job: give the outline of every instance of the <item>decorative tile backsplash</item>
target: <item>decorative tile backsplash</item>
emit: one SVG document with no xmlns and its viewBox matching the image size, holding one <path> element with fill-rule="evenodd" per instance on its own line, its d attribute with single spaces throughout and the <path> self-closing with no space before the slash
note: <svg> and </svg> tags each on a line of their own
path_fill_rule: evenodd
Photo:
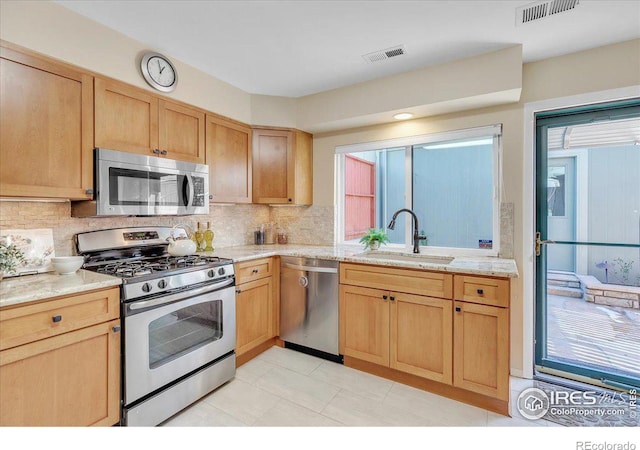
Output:
<svg viewBox="0 0 640 450">
<path fill-rule="evenodd" d="M 286 230 L 289 244 L 314 245 L 332 245 L 334 241 L 334 224 L 335 210 L 334 206 L 297 206 L 235 205 L 211 205 L 209 216 L 155 217 L 128 217 L 74 218 L 70 217 L 70 202 L 54 202 L 6 201 L 0 200 L 0 229 L 21 229 L 52 228 L 56 256 L 65 256 L 74 254 L 72 236 L 77 233 L 118 227 L 155 225 L 170 226 L 178 224 L 187 224 L 195 229 L 200 221 L 205 227 L 208 220 L 216 235 L 213 244 L 216 248 L 250 244 L 254 244 L 254 232 L 259 223 L 274 222 L 276 226 Z M 513 259 L 514 227 L 514 203 L 502 203 L 500 214 L 500 257 Z"/>
<path fill-rule="evenodd" d="M 289 244 L 312 244 L 331 245 L 333 241 L 333 230 L 334 210 L 333 206 L 285 207 L 271 207 L 264 205 L 211 205 L 209 216 L 200 215 L 176 217 L 124 217 L 72 218 L 70 212 L 70 202 L 61 202 L 6 201 L 0 200 L 0 229 L 21 229 L 52 228 L 56 256 L 64 256 L 73 255 L 73 235 L 82 232 L 129 226 L 133 227 L 154 225 L 171 226 L 178 224 L 186 224 L 195 229 L 199 221 L 204 227 L 209 220 L 215 234 L 214 247 L 223 247 L 254 244 L 254 231 L 260 223 L 275 222 L 277 227 L 283 228 L 287 231 Z"/>
</svg>

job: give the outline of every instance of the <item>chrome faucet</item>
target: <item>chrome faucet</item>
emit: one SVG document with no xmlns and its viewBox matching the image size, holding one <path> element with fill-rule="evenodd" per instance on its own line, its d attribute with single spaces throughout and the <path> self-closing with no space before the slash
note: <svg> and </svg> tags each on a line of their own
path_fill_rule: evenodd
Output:
<svg viewBox="0 0 640 450">
<path fill-rule="evenodd" d="M 413 218 L 413 253 L 420 253 L 419 247 L 419 243 L 421 239 L 426 239 L 426 235 L 420 235 L 418 229 L 419 231 L 418 219 L 415 213 L 411 209 L 403 208 L 398 210 L 393 214 L 392 218 L 387 227 L 389 229 L 393 230 L 395 226 L 397 215 L 402 212 L 406 212 L 410 214 Z"/>
</svg>

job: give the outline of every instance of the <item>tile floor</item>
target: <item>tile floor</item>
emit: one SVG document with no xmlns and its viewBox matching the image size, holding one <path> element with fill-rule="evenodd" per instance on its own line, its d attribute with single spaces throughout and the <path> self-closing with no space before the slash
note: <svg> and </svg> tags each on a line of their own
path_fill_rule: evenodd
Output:
<svg viewBox="0 0 640 450">
<path fill-rule="evenodd" d="M 493 426 L 531 426 L 536 427 L 559 426 L 546 420 L 530 421 L 520 416 L 514 407 L 513 417 L 507 417 L 427 392 L 288 349 L 273 347 L 237 369 L 236 378 L 161 424 L 170 427 L 195 426 L 252 426 L 256 427 L 279 426 L 289 427 L 388 426 L 472 426 L 476 427 Z M 532 385 L 532 380 L 511 378 L 512 400 L 524 389 Z"/>
</svg>

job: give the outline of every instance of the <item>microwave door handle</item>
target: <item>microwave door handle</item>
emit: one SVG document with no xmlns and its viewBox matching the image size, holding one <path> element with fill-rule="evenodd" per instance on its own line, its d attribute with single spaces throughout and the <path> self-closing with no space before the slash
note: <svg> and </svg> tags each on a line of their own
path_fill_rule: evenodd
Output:
<svg viewBox="0 0 640 450">
<path fill-rule="evenodd" d="M 185 202 L 185 206 L 189 206 L 192 205 L 193 201 L 194 194 L 193 183 L 192 177 L 189 175 L 185 175 L 183 186 L 183 194 Z"/>
</svg>

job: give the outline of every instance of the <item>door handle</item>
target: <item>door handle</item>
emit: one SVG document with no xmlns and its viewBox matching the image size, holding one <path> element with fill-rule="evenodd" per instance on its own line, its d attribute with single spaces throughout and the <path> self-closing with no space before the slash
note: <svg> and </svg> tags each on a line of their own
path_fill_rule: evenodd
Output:
<svg viewBox="0 0 640 450">
<path fill-rule="evenodd" d="M 289 263 L 284 263 L 285 267 L 291 269 L 305 271 L 309 272 L 326 273 L 338 273 L 338 268 L 320 267 L 306 266 L 293 264 Z"/>
<path fill-rule="evenodd" d="M 121 327 L 119 326 L 114 326 L 113 328 L 112 326 L 112 331 L 115 333 L 119 332 L 121 329 Z"/>
<path fill-rule="evenodd" d="M 554 243 L 556 242 L 552 240 L 541 240 L 541 237 L 540 232 L 536 232 L 535 239 L 535 250 L 536 256 L 540 256 L 541 252 L 541 247 L 543 244 Z"/>
</svg>

